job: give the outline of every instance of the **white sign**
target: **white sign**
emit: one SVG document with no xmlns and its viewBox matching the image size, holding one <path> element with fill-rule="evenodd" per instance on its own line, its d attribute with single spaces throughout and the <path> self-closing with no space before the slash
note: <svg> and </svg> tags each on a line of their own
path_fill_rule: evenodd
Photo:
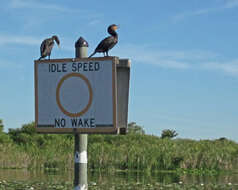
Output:
<svg viewBox="0 0 238 190">
<path fill-rule="evenodd" d="M 85 133 L 104 133 L 116 132 L 116 59 L 115 57 L 108 57 L 104 58 L 76 59 L 65 59 L 51 60 L 35 61 L 35 78 L 36 116 L 37 130 L 40 132 L 52 133 L 57 132 L 76 132 L 74 131 Z"/>
</svg>

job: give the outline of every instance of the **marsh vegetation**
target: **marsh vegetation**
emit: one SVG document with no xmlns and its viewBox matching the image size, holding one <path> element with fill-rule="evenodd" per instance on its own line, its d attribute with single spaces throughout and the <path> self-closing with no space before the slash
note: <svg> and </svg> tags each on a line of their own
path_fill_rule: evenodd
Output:
<svg viewBox="0 0 238 190">
<path fill-rule="evenodd" d="M 225 138 L 214 140 L 202 140 L 198 141 L 187 139 L 182 139 L 162 138 L 157 136 L 147 135 L 133 122 L 128 135 L 89 135 L 88 150 L 88 167 L 92 170 L 142 170 L 148 172 L 155 172 L 159 170 L 175 170 L 179 172 L 209 172 L 214 173 L 226 170 L 238 170 L 238 144 Z M 48 169 L 73 170 L 73 151 L 74 139 L 73 135 L 52 135 L 46 134 L 44 135 L 35 133 L 34 123 L 24 124 L 21 129 L 9 129 L 9 133 L 0 132 L 0 168 L 17 168 L 40 169 Z"/>
<path fill-rule="evenodd" d="M 118 172 L 127 175 L 131 173 L 136 173 L 137 178 L 132 178 L 133 180 L 138 179 L 138 176 L 150 176 L 148 179 L 152 176 L 156 176 L 156 180 L 152 181 L 146 180 L 128 181 L 123 181 L 114 189 L 122 189 L 126 185 L 130 189 L 133 183 L 133 189 L 153 189 L 153 187 L 166 187 L 172 189 L 197 189 L 206 180 L 198 180 L 198 183 L 185 183 L 187 178 L 183 176 L 211 176 L 232 176 L 220 184 L 216 181 L 209 180 L 205 185 L 210 189 L 218 189 L 222 186 L 228 188 L 232 185 L 237 187 L 234 182 L 238 180 L 237 172 L 238 170 L 238 145 L 236 142 L 223 138 L 215 140 L 203 140 L 197 141 L 189 139 L 172 138 L 178 135 L 175 131 L 171 131 L 165 130 L 164 135 L 159 136 L 146 135 L 143 129 L 135 123 L 129 123 L 129 135 L 89 135 L 88 150 L 88 169 L 90 174 L 97 173 L 109 174 L 114 177 Z M 1 171 L 8 169 L 14 169 L 21 170 L 60 173 L 68 172 L 73 173 L 74 164 L 73 159 L 74 139 L 74 135 L 61 135 L 37 134 L 34 127 L 34 123 L 25 124 L 20 129 L 9 129 L 8 133 L 3 133 L 3 123 L 0 121 L 0 165 Z M 35 189 L 41 189 L 46 185 L 52 189 L 65 189 L 72 185 L 71 179 L 66 183 L 53 182 L 56 186 L 51 186 L 49 181 L 44 184 L 34 183 L 30 184 L 27 182 L 21 185 L 31 186 Z M 5 179 L 5 182 L 1 181 L 0 185 L 1 189 L 20 184 Z M 161 172 L 166 173 L 173 177 L 166 181 L 160 180 Z M 103 189 L 103 183 L 95 180 L 97 185 L 92 189 Z"/>
</svg>

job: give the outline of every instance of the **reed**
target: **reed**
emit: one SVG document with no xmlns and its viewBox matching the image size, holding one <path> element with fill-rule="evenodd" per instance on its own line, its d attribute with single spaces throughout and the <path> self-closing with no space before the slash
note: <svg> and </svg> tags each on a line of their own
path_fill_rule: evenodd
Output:
<svg viewBox="0 0 238 190">
<path fill-rule="evenodd" d="M 159 170 L 175 170 L 181 172 L 192 170 L 197 172 L 206 171 L 238 170 L 238 144 L 232 141 L 226 139 L 212 140 L 202 140 L 198 141 L 187 139 L 176 139 L 162 138 L 150 135 L 133 133 L 126 135 L 89 135 L 88 150 L 88 168 L 94 170 L 140 170 L 148 172 L 155 172 Z M 0 168 L 21 168 L 55 170 L 59 169 L 64 170 L 73 170 L 74 165 L 73 160 L 73 151 L 74 139 L 72 135 L 46 135 L 38 134 L 31 128 L 35 125 L 31 123 L 24 126 L 20 129 L 12 129 L 6 134 L 0 136 L 4 136 L 4 140 L 0 141 Z"/>
</svg>

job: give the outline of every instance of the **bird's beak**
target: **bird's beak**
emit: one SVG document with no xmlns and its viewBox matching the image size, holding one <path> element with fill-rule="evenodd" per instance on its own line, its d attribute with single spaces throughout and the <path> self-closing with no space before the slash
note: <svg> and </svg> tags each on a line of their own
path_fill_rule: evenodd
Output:
<svg viewBox="0 0 238 190">
<path fill-rule="evenodd" d="M 119 25 L 114 25 L 112 28 L 112 30 L 116 31 L 119 27 Z"/>
</svg>

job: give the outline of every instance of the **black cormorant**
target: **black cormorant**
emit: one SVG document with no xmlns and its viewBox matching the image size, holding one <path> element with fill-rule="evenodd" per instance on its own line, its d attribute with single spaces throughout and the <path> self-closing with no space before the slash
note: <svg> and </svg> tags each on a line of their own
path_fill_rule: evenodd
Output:
<svg viewBox="0 0 238 190">
<path fill-rule="evenodd" d="M 54 41 L 56 42 L 59 47 L 60 43 L 59 38 L 55 35 L 50 38 L 44 40 L 41 44 L 40 49 L 41 57 L 39 59 L 40 61 L 43 57 L 44 59 L 47 55 L 49 60 L 50 58 L 51 52 L 54 45 Z"/>
<path fill-rule="evenodd" d="M 118 35 L 116 31 L 118 27 L 118 25 L 113 24 L 109 26 L 107 30 L 110 35 L 111 33 L 111 36 L 107 37 L 100 42 L 94 51 L 89 57 L 89 58 L 96 54 L 97 53 L 103 53 L 105 57 L 105 52 L 107 57 L 108 55 L 108 51 L 111 49 L 117 44 L 118 40 Z"/>
</svg>

